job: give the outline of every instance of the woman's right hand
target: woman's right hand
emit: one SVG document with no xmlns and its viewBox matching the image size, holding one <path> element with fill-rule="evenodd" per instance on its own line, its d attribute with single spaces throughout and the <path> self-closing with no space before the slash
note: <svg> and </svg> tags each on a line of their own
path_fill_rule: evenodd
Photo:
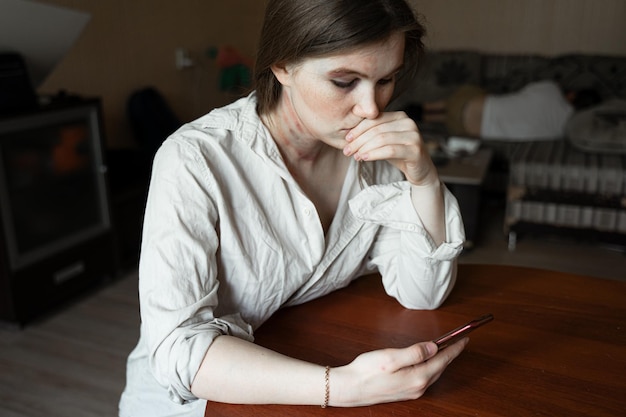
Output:
<svg viewBox="0 0 626 417">
<path fill-rule="evenodd" d="M 384 349 L 365 353 L 360 355 L 352 362 L 345 366 L 333 368 L 330 373 L 330 400 L 329 405 L 337 407 L 352 407 L 416 399 L 422 396 L 425 392 L 440 376 L 446 368 L 462 351 L 468 342 L 467 337 L 439 352 L 434 342 L 424 342 L 400 349 Z"/>
</svg>

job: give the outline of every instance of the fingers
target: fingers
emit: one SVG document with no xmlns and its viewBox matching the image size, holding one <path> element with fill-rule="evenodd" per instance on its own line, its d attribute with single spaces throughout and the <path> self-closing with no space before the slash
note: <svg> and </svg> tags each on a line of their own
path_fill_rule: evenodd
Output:
<svg viewBox="0 0 626 417">
<path fill-rule="evenodd" d="M 363 120 L 347 134 L 347 140 L 350 141 L 359 137 L 373 128 L 393 124 L 393 122 L 401 122 L 402 129 L 418 131 L 414 121 L 403 112 L 387 112 L 375 119 L 365 119 Z"/>
<path fill-rule="evenodd" d="M 413 345 L 407 348 L 398 350 L 398 354 L 396 360 L 397 369 L 405 368 L 411 366 L 413 366 L 425 362 L 437 354 L 437 345 L 432 342 L 424 342 Z"/>
<path fill-rule="evenodd" d="M 400 351 L 404 351 L 404 356 L 405 361 L 398 360 L 399 368 L 404 368 L 428 363 L 430 365 L 435 362 L 434 368 L 445 367 L 461 353 L 470 339 L 465 338 L 451 345 L 444 350 L 438 351 L 437 345 L 432 342 L 426 342 L 418 343 Z"/>
<path fill-rule="evenodd" d="M 379 118 L 372 120 L 366 119 L 349 132 L 345 139 L 348 143 L 344 149 L 344 155 L 353 156 L 358 160 L 408 159 L 415 154 L 422 142 L 417 126 L 404 112 L 395 112 L 393 113 L 385 113 Z"/>
<path fill-rule="evenodd" d="M 457 358 L 464 349 L 470 339 L 466 338 L 455 343 L 444 350 L 439 352 L 430 360 L 425 364 L 422 376 L 428 376 L 424 386 L 424 390 L 436 382 L 453 360 Z"/>
<path fill-rule="evenodd" d="M 392 113 L 383 113 L 381 117 L 373 120 L 366 119 L 350 131 L 346 137 L 347 144 L 344 149 L 344 154 L 353 157 L 358 161 L 386 160 L 402 171 L 408 181 L 413 185 L 420 186 L 438 184 L 439 180 L 436 168 L 432 162 L 417 127 L 412 119 L 408 118 L 404 112 L 394 112 Z"/>
<path fill-rule="evenodd" d="M 452 345 L 445 350 L 437 353 L 426 361 L 410 367 L 405 368 L 407 375 L 407 381 L 406 386 L 408 390 L 408 396 L 414 400 L 422 396 L 432 384 L 434 384 L 441 376 L 450 363 L 460 354 L 467 344 L 468 340 L 464 339 Z"/>
<path fill-rule="evenodd" d="M 409 347 L 401 349 L 385 349 L 366 353 L 359 356 L 348 366 L 333 369 L 336 380 L 343 381 L 340 385 L 344 388 L 335 393 L 338 397 L 339 402 L 351 406 L 415 399 L 421 397 L 426 391 L 442 374 L 446 368 L 461 352 L 467 343 L 467 338 L 439 352 L 433 342 L 418 343 Z"/>
<path fill-rule="evenodd" d="M 440 351 L 428 361 L 428 365 L 433 365 L 433 369 L 440 369 L 440 373 L 456 358 L 457 358 L 464 349 L 469 341 L 468 337 L 463 339 L 449 346 L 445 349 Z"/>
</svg>

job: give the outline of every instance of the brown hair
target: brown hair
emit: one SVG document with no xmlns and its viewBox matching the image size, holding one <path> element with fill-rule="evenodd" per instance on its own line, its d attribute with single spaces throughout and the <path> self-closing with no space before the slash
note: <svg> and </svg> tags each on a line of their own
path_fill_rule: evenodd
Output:
<svg viewBox="0 0 626 417">
<path fill-rule="evenodd" d="M 414 74 L 419 59 L 425 50 L 422 40 L 426 30 L 419 22 L 415 13 L 405 0 L 268 0 L 255 67 L 254 81 L 258 99 L 257 110 L 262 116 L 275 108 L 281 95 L 282 87 L 272 72 L 271 67 L 277 64 L 295 64 L 306 58 L 322 56 L 386 40 L 393 32 L 405 33 L 404 74 Z"/>
</svg>

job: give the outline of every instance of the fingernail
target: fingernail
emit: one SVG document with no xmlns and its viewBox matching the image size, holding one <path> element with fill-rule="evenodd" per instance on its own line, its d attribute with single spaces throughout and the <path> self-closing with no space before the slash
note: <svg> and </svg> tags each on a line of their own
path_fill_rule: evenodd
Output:
<svg viewBox="0 0 626 417">
<path fill-rule="evenodd" d="M 352 132 L 348 132 L 347 136 L 346 134 L 346 139 L 347 141 L 351 141 L 353 140 L 353 136 Z"/>
<path fill-rule="evenodd" d="M 343 151 L 344 155 L 348 156 L 349 155 L 351 154 L 351 148 L 349 146 L 345 146 Z"/>
</svg>

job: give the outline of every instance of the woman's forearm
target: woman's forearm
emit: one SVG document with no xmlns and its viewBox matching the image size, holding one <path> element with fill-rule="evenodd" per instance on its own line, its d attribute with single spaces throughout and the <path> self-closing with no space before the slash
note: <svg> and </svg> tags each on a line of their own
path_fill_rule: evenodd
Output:
<svg viewBox="0 0 626 417">
<path fill-rule="evenodd" d="M 327 388 L 329 394 L 328 405 L 343 407 L 358 406 L 420 398 L 431 384 L 435 382 L 450 362 L 459 355 L 467 343 L 465 339 L 438 353 L 434 342 L 425 342 L 399 349 L 382 349 L 361 354 L 349 364 L 331 369 L 327 384 L 325 367 L 291 358 L 246 341 L 229 336 L 219 336 L 211 345 L 195 378 L 191 388 L 194 395 L 213 401 L 244 404 L 278 404 L 321 405 L 325 403 Z"/>
<path fill-rule="evenodd" d="M 221 336 L 216 339 L 208 350 L 191 387 L 192 393 L 198 397 L 219 402 L 246 404 L 283 404 L 322 405 L 325 398 L 325 367 L 309 363 L 288 357 L 252 343 L 230 336 Z"/>
<path fill-rule="evenodd" d="M 437 246 L 438 246 L 446 240 L 445 212 L 443 192 L 441 183 L 438 180 L 435 184 L 422 186 L 412 185 L 411 196 L 414 207 L 420 218 L 426 230 L 430 235 Z"/>
</svg>

